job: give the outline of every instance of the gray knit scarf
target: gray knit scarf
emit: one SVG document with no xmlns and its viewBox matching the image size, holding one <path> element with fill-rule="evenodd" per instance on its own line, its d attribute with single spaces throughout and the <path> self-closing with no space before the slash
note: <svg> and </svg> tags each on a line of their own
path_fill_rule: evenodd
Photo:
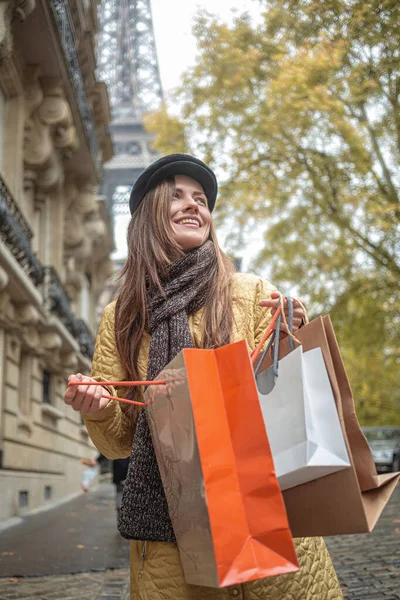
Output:
<svg viewBox="0 0 400 600">
<path fill-rule="evenodd" d="M 194 347 L 187 316 L 203 306 L 207 297 L 210 266 L 215 262 L 215 245 L 209 240 L 203 246 L 190 252 L 171 265 L 166 276 L 162 280 L 163 295 L 158 289 L 152 291 L 147 300 L 149 313 L 148 328 L 151 337 L 147 373 L 147 380 L 153 380 L 170 361 L 184 348 Z M 121 508 L 118 520 L 118 528 L 122 536 L 128 539 L 176 542 L 152 442 L 146 415 L 146 409 L 142 409 L 138 416 L 128 473 L 124 489 Z"/>
</svg>

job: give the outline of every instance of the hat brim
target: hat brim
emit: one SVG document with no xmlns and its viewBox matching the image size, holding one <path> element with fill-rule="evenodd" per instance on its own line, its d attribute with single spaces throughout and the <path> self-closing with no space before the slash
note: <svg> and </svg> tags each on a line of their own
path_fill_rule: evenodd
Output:
<svg viewBox="0 0 400 600">
<path fill-rule="evenodd" d="M 218 185 L 216 177 L 211 168 L 199 159 L 191 155 L 185 154 L 172 154 L 160 158 L 145 169 L 138 178 L 132 188 L 129 203 L 131 214 L 135 212 L 143 200 L 146 194 L 160 183 L 167 178 L 177 175 L 185 175 L 198 181 L 203 188 L 207 198 L 209 211 L 213 211 L 215 205 L 218 191 Z"/>
</svg>

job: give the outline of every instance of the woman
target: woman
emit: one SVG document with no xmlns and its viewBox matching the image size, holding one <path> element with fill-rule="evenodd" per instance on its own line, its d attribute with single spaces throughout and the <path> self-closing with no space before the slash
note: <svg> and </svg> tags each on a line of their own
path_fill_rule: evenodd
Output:
<svg viewBox="0 0 400 600">
<path fill-rule="evenodd" d="M 342 594 L 323 539 L 313 538 L 295 540 L 301 572 L 256 581 L 223 589 L 216 589 L 187 585 L 184 580 L 178 552 L 144 410 L 138 412 L 120 403 L 100 398 L 105 389 L 95 384 L 102 381 L 152 380 L 183 347 L 212 348 L 245 338 L 252 349 L 256 346 L 276 309 L 279 296 L 271 284 L 254 276 L 235 273 L 231 261 L 219 250 L 211 214 L 217 197 L 217 181 L 211 169 L 201 161 L 188 155 L 169 155 L 155 162 L 139 177 L 132 190 L 130 201 L 132 217 L 128 231 L 128 257 L 122 272 L 123 282 L 117 300 L 105 308 L 97 337 L 91 378 L 79 374 L 70 376 L 69 381 L 93 382 L 94 386 L 74 386 L 65 391 L 65 402 L 82 413 L 91 438 L 98 449 L 110 459 L 131 456 L 119 521 L 119 528 L 123 536 L 131 539 L 131 600 L 186 600 L 242 598 L 249 600 L 273 599 L 292 600 L 339 600 Z M 302 324 L 303 312 L 300 306 L 294 306 L 294 330 Z M 127 388 L 115 389 L 107 386 L 111 395 L 123 395 Z M 140 399 L 140 393 L 132 389 L 128 397 Z"/>
</svg>

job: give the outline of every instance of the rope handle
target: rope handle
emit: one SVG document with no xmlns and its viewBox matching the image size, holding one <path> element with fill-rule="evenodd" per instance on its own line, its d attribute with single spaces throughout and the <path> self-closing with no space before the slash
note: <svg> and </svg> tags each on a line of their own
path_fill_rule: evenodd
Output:
<svg viewBox="0 0 400 600">
<path fill-rule="evenodd" d="M 301 344 L 300 340 L 291 332 L 287 321 L 285 311 L 281 309 L 284 306 L 286 298 L 281 293 L 279 301 L 278 307 L 263 336 L 256 348 L 250 353 L 251 359 L 253 366 L 261 350 L 261 349 L 266 341 L 274 332 L 276 328 L 275 326 L 278 320 L 279 315 L 281 315 L 282 320 L 286 328 L 286 332 L 290 339 L 292 347 L 293 340 L 294 341 Z M 304 312 L 304 319 L 306 324 L 310 323 L 305 306 L 299 298 L 293 297 L 291 302 L 296 301 L 300 305 Z"/>
<path fill-rule="evenodd" d="M 121 387 L 147 386 L 152 385 L 166 385 L 166 383 L 177 380 L 177 378 L 173 379 L 166 380 L 146 381 L 106 381 L 96 382 L 98 381 L 84 382 L 76 381 L 68 383 L 68 386 L 75 386 L 84 385 L 88 386 L 93 385 L 101 385 L 103 384 L 116 386 Z"/>
<path fill-rule="evenodd" d="M 282 310 L 280 305 L 277 310 L 269 324 L 262 338 L 257 346 L 250 354 L 252 364 L 254 364 L 260 352 L 262 347 L 267 339 L 271 336 L 275 329 L 275 325 L 278 318 Z"/>
<path fill-rule="evenodd" d="M 147 404 L 145 403 L 140 402 L 118 397 L 116 396 L 112 396 L 108 394 L 102 394 L 101 398 L 112 400 L 119 402 L 138 406 L 147 407 Z"/>
<path fill-rule="evenodd" d="M 147 381 L 117 381 L 85 382 L 69 382 L 68 387 L 77 386 L 84 385 L 82 386 L 107 385 L 111 385 L 121 387 L 149 386 L 152 385 L 158 386 L 177 381 L 184 380 L 184 378 L 172 378 L 167 380 Z M 136 401 L 107 394 L 102 394 L 101 398 L 117 401 L 118 402 L 145 407 L 149 406 L 145 403 Z"/>
</svg>

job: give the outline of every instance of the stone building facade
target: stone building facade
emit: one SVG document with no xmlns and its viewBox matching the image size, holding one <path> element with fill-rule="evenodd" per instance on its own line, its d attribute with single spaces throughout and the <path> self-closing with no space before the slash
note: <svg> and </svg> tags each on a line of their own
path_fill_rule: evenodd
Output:
<svg viewBox="0 0 400 600">
<path fill-rule="evenodd" d="M 75 372 L 89 373 L 97 322 L 95 307 L 113 267 L 109 257 L 114 247 L 112 220 L 108 202 L 98 194 L 103 163 L 111 159 L 113 152 L 107 126 L 111 118 L 106 84 L 96 80 L 95 40 L 98 28 L 96 0 L 0 0 L 0 521 L 78 492 L 84 467 L 79 460 L 97 455 L 79 415 L 64 405 L 63 397 L 68 375 Z"/>
</svg>

